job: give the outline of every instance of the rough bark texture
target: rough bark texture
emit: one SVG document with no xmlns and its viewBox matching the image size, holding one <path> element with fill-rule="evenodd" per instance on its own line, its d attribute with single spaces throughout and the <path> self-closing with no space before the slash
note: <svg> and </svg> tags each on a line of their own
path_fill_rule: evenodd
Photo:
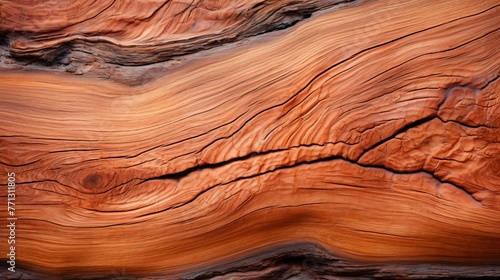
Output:
<svg viewBox="0 0 500 280">
<path fill-rule="evenodd" d="M 399 1 L 284 0 L 168 1 L 13 1 L 0 0 L 0 123 L 1 221 L 7 222 L 7 173 L 16 173 L 16 273 L 7 272 L 7 228 L 1 225 L 1 273 L 9 279 L 230 279 L 468 278 L 500 276 L 500 23 L 500 5 L 497 0 Z"/>
</svg>

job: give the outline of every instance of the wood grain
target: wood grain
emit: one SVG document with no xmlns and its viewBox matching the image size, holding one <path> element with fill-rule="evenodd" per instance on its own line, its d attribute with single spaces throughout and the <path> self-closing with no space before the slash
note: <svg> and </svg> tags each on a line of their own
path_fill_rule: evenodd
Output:
<svg viewBox="0 0 500 280">
<path fill-rule="evenodd" d="M 396 278 L 499 277 L 500 273 L 500 5 L 495 0 L 477 1 L 468 0 L 278 1 L 8 1 L 0 0 L 0 159 L 2 207 L 7 204 L 6 173 L 16 173 L 16 267 L 22 272 L 7 275 L 8 279 L 57 279 L 67 277 L 94 279 L 122 277 L 145 279 L 330 279 L 360 277 Z M 0 239 L 7 240 L 8 231 L 2 226 Z M 0 220 L 6 221 L 7 211 L 1 210 Z M 2 241 L 2 266 L 6 262 Z"/>
</svg>

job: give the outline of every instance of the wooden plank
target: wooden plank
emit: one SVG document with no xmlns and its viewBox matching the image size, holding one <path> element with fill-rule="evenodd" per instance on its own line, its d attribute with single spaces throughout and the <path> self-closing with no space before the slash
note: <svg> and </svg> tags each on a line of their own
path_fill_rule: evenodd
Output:
<svg viewBox="0 0 500 280">
<path fill-rule="evenodd" d="M 500 276 L 500 5 L 497 0 L 329 1 L 127 1 L 81 1 L 0 1 L 0 206 L 2 262 L 2 274 L 11 279 L 57 279 L 67 277 L 91 279 L 120 277 L 146 279 L 336 279 L 340 277 L 418 278 L 489 277 Z M 14 250 L 15 270 L 9 262 Z M 9 201 L 15 209 L 8 213 Z"/>
</svg>

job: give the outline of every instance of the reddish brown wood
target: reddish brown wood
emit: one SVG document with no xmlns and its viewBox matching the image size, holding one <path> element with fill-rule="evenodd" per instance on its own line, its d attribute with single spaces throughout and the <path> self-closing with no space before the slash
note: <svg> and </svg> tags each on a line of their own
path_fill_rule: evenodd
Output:
<svg viewBox="0 0 500 280">
<path fill-rule="evenodd" d="M 122 276 L 144 279 L 335 279 L 339 277 L 417 278 L 490 277 L 500 276 L 500 32 L 500 6 L 495 0 L 329 1 L 99 1 L 0 1 L 0 218 L 7 223 L 8 173 L 16 173 L 16 273 L 8 272 L 8 227 L 0 226 L 2 273 L 10 279 L 109 278 Z"/>
</svg>

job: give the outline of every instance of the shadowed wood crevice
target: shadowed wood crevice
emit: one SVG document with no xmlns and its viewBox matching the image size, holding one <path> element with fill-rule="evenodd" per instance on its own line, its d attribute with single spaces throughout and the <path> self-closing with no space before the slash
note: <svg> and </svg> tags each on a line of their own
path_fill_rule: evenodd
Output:
<svg viewBox="0 0 500 280">
<path fill-rule="evenodd" d="M 354 263 L 334 255 L 318 245 L 309 243 L 300 243 L 277 247 L 243 259 L 220 266 L 207 268 L 184 275 L 177 275 L 178 279 L 188 280 L 217 279 L 284 279 L 296 280 L 319 279 L 399 279 L 403 278 L 408 279 L 494 279 L 500 272 L 498 266 L 491 265 L 455 267 L 449 264 L 437 264 L 433 263 L 419 264 L 408 263 L 400 265 L 378 265 L 362 263 Z M 112 273 L 98 276 L 89 276 L 83 275 L 79 276 L 55 278 L 67 280 L 74 279 L 96 280 L 101 279 L 121 279 L 126 280 L 140 279 L 142 275 L 132 275 L 124 268 L 114 270 Z M 44 276 L 32 271 L 20 269 L 21 278 L 6 277 L 10 279 L 34 280 Z M 163 275 L 150 275 L 147 279 L 164 279 Z"/>
<path fill-rule="evenodd" d="M 381 266 L 377 265 L 358 263 L 353 263 L 333 255 L 316 244 L 300 243 L 281 247 L 237 262 L 195 273 L 194 272 L 180 278 L 193 280 L 210 279 L 293 279 L 299 280 L 306 279 L 351 279 L 355 278 L 370 279 L 448 279 L 460 274 L 460 279 L 472 278 L 491 279 L 500 273 L 498 266 L 465 266 L 454 272 L 453 267 L 446 264 L 410 264 Z"/>
<path fill-rule="evenodd" d="M 106 15 L 112 15 L 120 10 L 121 3 L 114 1 L 109 4 L 103 2 L 95 3 L 101 10 L 90 18 L 70 24 L 50 18 L 53 27 L 44 29 L 39 27 L 40 23 L 47 20 L 29 12 L 20 18 L 24 21 L 19 25 L 19 16 L 13 13 L 19 4 L 13 2 L 4 4 L 5 15 L 0 25 L 1 44 L 2 52 L 6 55 L 2 66 L 17 69 L 49 69 L 57 71 L 61 70 L 80 75 L 88 72 L 92 76 L 105 77 L 110 68 L 132 66 L 146 66 L 143 70 L 131 68 L 129 72 L 139 72 L 135 79 L 141 80 L 139 74 L 146 74 L 152 66 L 159 69 L 170 67 L 171 63 L 155 66 L 153 65 L 172 60 L 183 61 L 186 55 L 218 47 L 247 38 L 288 28 L 305 19 L 309 18 L 314 12 L 338 6 L 342 7 L 355 0 L 333 0 L 293 1 L 284 0 L 280 1 L 249 1 L 240 5 L 235 1 L 227 1 L 223 4 L 208 4 L 201 1 L 193 1 L 185 4 L 185 8 L 179 9 L 170 1 L 156 1 L 159 7 L 149 7 L 141 13 L 150 14 L 139 20 L 136 15 L 125 13 L 119 16 L 105 19 Z M 139 29 L 164 28 L 163 33 L 141 36 L 126 29 L 118 31 L 115 26 L 125 24 Z M 66 13 L 68 8 L 76 8 L 59 5 L 50 10 L 53 15 Z M 116 73 L 116 79 L 125 82 L 126 77 L 119 77 L 124 74 Z M 180 29 L 176 29 L 174 22 L 178 22 Z M 230 18 L 220 18 L 219 13 Z M 211 26 L 213 20 L 219 22 Z M 76 1 L 75 6 L 83 5 Z M 97 35 L 95 29 L 100 29 Z M 162 23 L 167 25 L 159 27 Z M 194 17 L 196 22 L 192 23 Z"/>
</svg>

